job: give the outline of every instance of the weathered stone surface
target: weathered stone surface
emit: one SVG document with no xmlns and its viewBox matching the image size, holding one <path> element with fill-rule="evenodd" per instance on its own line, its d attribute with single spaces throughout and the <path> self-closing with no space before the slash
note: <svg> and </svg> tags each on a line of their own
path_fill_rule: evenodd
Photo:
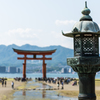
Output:
<svg viewBox="0 0 100 100">
<path fill-rule="evenodd" d="M 82 73 L 95 73 L 100 70 L 100 58 L 98 57 L 75 57 L 73 58 L 68 58 L 67 60 L 67 64 L 72 67 L 75 72 Z"/>
</svg>

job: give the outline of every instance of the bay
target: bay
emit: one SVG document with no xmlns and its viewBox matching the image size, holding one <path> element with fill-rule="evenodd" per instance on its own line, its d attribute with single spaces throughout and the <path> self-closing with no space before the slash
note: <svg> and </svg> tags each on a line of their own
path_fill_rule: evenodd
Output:
<svg viewBox="0 0 100 100">
<path fill-rule="evenodd" d="M 78 74 L 62 74 L 50 73 L 45 74 L 48 76 L 46 77 L 53 77 L 51 78 L 60 77 L 65 77 L 63 78 L 67 77 L 74 78 L 78 78 Z M 0 72 L 0 77 L 5 77 L 3 78 L 7 77 L 5 78 L 11 78 L 22 77 L 24 75 L 21 73 L 14 73 L 16 74 L 8 73 L 3 73 L 1 74 Z M 42 73 L 26 73 L 26 77 L 29 78 L 33 78 L 34 79 L 35 78 L 42 77 Z M 95 78 L 98 79 L 100 79 L 100 74 L 96 74 Z"/>
</svg>

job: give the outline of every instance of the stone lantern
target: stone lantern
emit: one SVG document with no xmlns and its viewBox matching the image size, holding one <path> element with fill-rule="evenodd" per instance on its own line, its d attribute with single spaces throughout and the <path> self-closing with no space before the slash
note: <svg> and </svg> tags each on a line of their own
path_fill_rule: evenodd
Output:
<svg viewBox="0 0 100 100">
<path fill-rule="evenodd" d="M 98 25 L 94 22 L 93 21 L 91 17 L 89 15 L 90 11 L 87 7 L 87 2 L 85 2 L 85 7 L 82 11 L 83 16 L 79 19 L 81 20 L 75 24 L 72 30 L 72 32 L 68 33 L 64 33 L 62 32 L 63 35 L 68 37 L 72 37 L 74 40 L 74 57 L 72 58 L 67 58 L 67 64 L 71 66 L 76 73 L 77 71 L 79 78 L 79 94 L 78 99 L 81 100 L 96 100 L 95 89 L 95 76 L 97 71 L 100 71 L 100 66 L 99 49 L 99 38 L 100 34 Z"/>
</svg>

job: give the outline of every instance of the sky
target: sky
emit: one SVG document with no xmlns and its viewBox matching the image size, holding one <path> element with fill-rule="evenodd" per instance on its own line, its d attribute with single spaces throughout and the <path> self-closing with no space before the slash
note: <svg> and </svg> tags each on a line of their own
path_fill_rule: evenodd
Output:
<svg viewBox="0 0 100 100">
<path fill-rule="evenodd" d="M 64 33 L 71 32 L 72 30 L 72 28 L 76 22 L 78 22 L 82 15 L 81 12 L 84 9 L 85 5 L 85 0 L 0 0 L 0 45 L 8 45 L 15 44 L 19 46 L 26 44 L 35 45 L 42 47 L 53 45 L 61 45 L 61 46 L 73 49 L 73 39 L 68 37 L 63 36 L 61 32 L 63 30 Z M 87 0 L 87 5 L 88 7 L 91 11 L 90 16 L 92 17 L 93 21 L 100 25 L 100 11 L 99 13 L 100 5 L 100 0 Z"/>
</svg>

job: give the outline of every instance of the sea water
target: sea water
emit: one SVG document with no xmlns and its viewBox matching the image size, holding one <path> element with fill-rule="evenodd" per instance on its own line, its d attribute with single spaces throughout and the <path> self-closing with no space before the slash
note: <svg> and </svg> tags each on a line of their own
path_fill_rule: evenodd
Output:
<svg viewBox="0 0 100 100">
<path fill-rule="evenodd" d="M 46 76 L 49 77 L 53 78 L 58 77 L 65 77 L 63 78 L 67 77 L 74 78 L 78 78 L 78 74 L 57 74 L 51 73 L 47 73 Z M 21 77 L 24 75 L 21 73 L 9 74 L 11 73 L 7 74 L 9 73 L 2 73 L 4 74 L 0 74 L 0 77 L 12 78 Z M 26 77 L 29 78 L 34 78 L 32 79 L 36 78 L 41 77 L 44 75 L 41 73 L 26 73 Z M 95 78 L 98 79 L 100 79 L 100 74 L 96 74 Z"/>
</svg>

